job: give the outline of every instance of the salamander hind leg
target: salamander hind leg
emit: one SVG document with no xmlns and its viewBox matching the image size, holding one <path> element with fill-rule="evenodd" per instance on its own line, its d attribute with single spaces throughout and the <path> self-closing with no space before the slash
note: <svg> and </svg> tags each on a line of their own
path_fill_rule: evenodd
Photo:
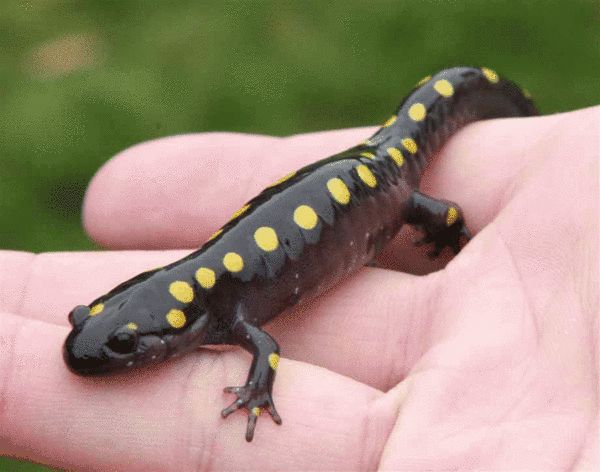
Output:
<svg viewBox="0 0 600 472">
<path fill-rule="evenodd" d="M 419 245 L 433 243 L 435 248 L 427 254 L 432 258 L 437 257 L 445 247 L 449 247 L 457 254 L 461 248 L 461 240 L 468 241 L 471 237 L 469 231 L 465 225 L 463 213 L 459 206 L 454 202 L 432 198 L 414 190 L 409 200 L 406 222 L 414 226 L 424 233 L 423 237 L 414 244 Z"/>
<path fill-rule="evenodd" d="M 221 411 L 223 419 L 238 409 L 243 408 L 248 409 L 248 419 L 246 433 L 246 441 L 252 441 L 258 416 L 266 409 L 276 424 L 281 424 L 282 420 L 275 408 L 272 397 L 272 388 L 279 359 L 279 348 L 276 342 L 266 332 L 238 317 L 232 331 L 233 336 L 232 341 L 241 346 L 254 355 L 245 386 L 225 387 L 224 392 L 236 394 L 237 398 L 231 405 Z"/>
</svg>

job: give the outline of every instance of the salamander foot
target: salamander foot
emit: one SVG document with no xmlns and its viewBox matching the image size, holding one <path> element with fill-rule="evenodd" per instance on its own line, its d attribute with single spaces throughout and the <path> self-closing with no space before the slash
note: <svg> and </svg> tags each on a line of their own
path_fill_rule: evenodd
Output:
<svg viewBox="0 0 600 472">
<path fill-rule="evenodd" d="M 275 423 L 281 426 L 282 420 L 275 408 L 271 394 L 267 391 L 262 391 L 247 384 L 246 386 L 230 387 L 223 388 L 225 393 L 233 393 L 239 398 L 221 412 L 222 417 L 225 418 L 235 411 L 241 408 L 246 408 L 248 411 L 248 420 L 245 439 L 249 442 L 252 441 L 258 416 L 262 413 L 263 409 L 267 410 Z"/>
<path fill-rule="evenodd" d="M 455 203 L 445 200 L 434 199 L 419 192 L 414 191 L 409 202 L 407 222 L 423 233 L 423 237 L 415 242 L 416 247 L 424 244 L 433 243 L 435 248 L 427 254 L 431 258 L 436 258 L 445 247 L 450 247 L 456 255 L 461 249 L 461 240 L 467 242 L 472 238 L 465 225 L 463 213 L 459 206 Z"/>
<path fill-rule="evenodd" d="M 458 254 L 462 246 L 461 241 L 468 242 L 471 238 L 470 233 L 461 219 L 449 227 L 433 232 L 424 227 L 420 228 L 424 233 L 423 237 L 415 241 L 414 242 L 415 246 L 420 246 L 431 243 L 434 243 L 434 248 L 426 255 L 433 259 L 439 256 L 442 251 L 445 247 L 450 247 L 455 254 Z"/>
</svg>

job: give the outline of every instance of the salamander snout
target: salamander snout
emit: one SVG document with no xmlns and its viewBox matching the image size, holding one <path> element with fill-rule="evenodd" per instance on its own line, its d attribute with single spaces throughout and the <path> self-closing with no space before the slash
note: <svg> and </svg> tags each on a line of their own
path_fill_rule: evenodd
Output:
<svg viewBox="0 0 600 472">
<path fill-rule="evenodd" d="M 63 346 L 63 358 L 70 371 L 79 375 L 91 375 L 108 371 L 105 368 L 108 360 L 102 353 L 101 346 L 94 342 L 94 340 L 89 338 L 86 332 L 78 330 L 75 323 L 74 328 L 69 334 Z"/>
</svg>

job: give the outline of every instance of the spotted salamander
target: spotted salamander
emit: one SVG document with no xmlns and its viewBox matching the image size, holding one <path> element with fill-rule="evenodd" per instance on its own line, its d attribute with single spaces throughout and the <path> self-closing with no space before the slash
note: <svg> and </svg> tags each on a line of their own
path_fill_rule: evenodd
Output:
<svg viewBox="0 0 600 472">
<path fill-rule="evenodd" d="M 259 327 L 288 308 L 323 291 L 374 259 L 383 246 L 391 240 L 405 223 L 416 226 L 424 233 L 421 243 L 433 243 L 433 257 L 449 246 L 456 254 L 469 238 L 461 208 L 453 202 L 432 198 L 418 191 L 421 174 L 429 159 L 450 135 L 466 124 L 480 119 L 533 115 L 536 111 L 528 93 L 488 68 L 455 67 L 421 79 L 393 114 L 373 136 L 356 146 L 282 177 L 238 210 L 226 225 L 214 233 L 199 250 L 165 267 L 143 273 L 123 283 L 88 305 L 77 306 L 68 314 L 72 329 L 64 345 L 64 359 L 70 370 L 79 375 L 105 374 L 160 361 L 205 345 L 228 344 L 238 345 L 252 353 L 253 359 L 245 386 L 224 388 L 238 398 L 221 412 L 223 417 L 242 407 L 248 410 L 246 440 L 252 441 L 257 418 L 265 408 L 277 425 L 282 423 L 272 400 L 272 388 L 280 357 L 279 347 L 275 340 Z"/>
</svg>

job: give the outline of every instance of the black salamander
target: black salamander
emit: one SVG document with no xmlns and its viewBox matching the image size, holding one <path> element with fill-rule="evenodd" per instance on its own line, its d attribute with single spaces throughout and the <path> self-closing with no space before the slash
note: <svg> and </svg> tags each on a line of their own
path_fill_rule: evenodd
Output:
<svg viewBox="0 0 600 472">
<path fill-rule="evenodd" d="M 64 345 L 64 359 L 70 370 L 79 375 L 105 374 L 161 361 L 208 344 L 237 344 L 252 353 L 253 359 L 245 386 L 224 388 L 226 392 L 236 395 L 237 399 L 221 412 L 223 417 L 242 407 L 248 410 L 246 439 L 251 442 L 258 414 L 265 408 L 277 424 L 282 423 L 271 394 L 280 354 L 278 343 L 259 327 L 287 308 L 332 286 L 343 277 L 373 260 L 382 247 L 395 236 L 403 224 L 412 224 L 424 232 L 423 243 L 433 243 L 432 255 L 436 256 L 447 246 L 456 253 L 469 236 L 460 207 L 455 203 L 426 196 L 417 190 L 422 172 L 430 157 L 458 128 L 480 119 L 534 115 L 536 111 L 528 93 L 486 68 L 457 67 L 423 78 L 396 111 L 372 137 L 352 148 L 309 165 L 280 179 L 238 210 L 224 227 L 215 232 L 199 250 L 165 267 L 140 274 L 85 306 L 76 306 L 68 316 L 73 328 Z"/>
</svg>

